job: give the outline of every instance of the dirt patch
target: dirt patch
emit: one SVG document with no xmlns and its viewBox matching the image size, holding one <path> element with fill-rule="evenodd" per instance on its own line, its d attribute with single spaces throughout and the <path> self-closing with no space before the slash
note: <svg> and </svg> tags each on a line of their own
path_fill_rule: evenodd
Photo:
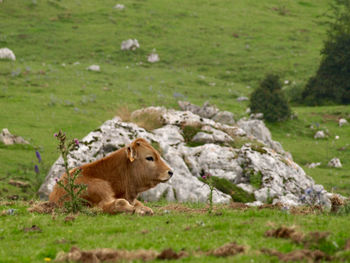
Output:
<svg viewBox="0 0 350 263">
<path fill-rule="evenodd" d="M 30 187 L 30 184 L 28 182 L 18 181 L 20 180 L 16 180 L 10 179 L 12 180 L 9 180 L 8 184 L 15 186 L 15 187 L 24 188 Z"/>
<path fill-rule="evenodd" d="M 177 253 L 171 248 L 170 248 L 163 250 L 157 257 L 157 259 L 166 260 L 178 259 L 186 257 L 188 257 L 188 253 L 184 251 L 179 251 L 181 252 Z"/>
<path fill-rule="evenodd" d="M 270 237 L 281 238 L 290 239 L 297 243 L 300 243 L 304 236 L 304 234 L 300 232 L 299 232 L 293 227 L 288 227 L 282 226 L 276 229 L 271 229 L 265 232 L 265 237 Z"/>
<path fill-rule="evenodd" d="M 163 212 L 166 211 L 174 211 L 184 213 L 207 213 L 207 208 L 191 208 L 184 206 L 186 205 L 175 203 L 171 204 L 169 204 L 159 209 L 159 210 Z"/>
<path fill-rule="evenodd" d="M 131 251 L 123 250 L 116 250 L 108 248 L 103 248 L 85 251 L 82 250 L 76 247 L 72 247 L 68 253 L 60 252 L 57 255 L 55 261 L 58 262 L 65 262 L 70 261 L 86 263 L 94 263 L 105 262 L 132 261 L 136 260 L 149 261 L 157 259 L 178 259 L 187 256 L 187 252 L 182 252 L 176 253 L 171 249 L 167 249 L 159 253 L 155 251 L 151 250 L 143 250 L 143 249 Z"/>
<path fill-rule="evenodd" d="M 346 251 L 350 251 L 350 238 L 348 241 L 347 239 L 344 250 Z"/>
<path fill-rule="evenodd" d="M 31 205 L 32 206 L 27 209 L 28 212 L 34 213 L 34 212 L 42 214 L 51 214 L 56 210 L 54 209 L 58 208 L 56 204 L 53 202 L 45 201 L 47 202 L 38 202 Z"/>
<path fill-rule="evenodd" d="M 305 261 L 310 262 L 331 261 L 332 257 L 323 252 L 319 250 L 314 250 L 304 249 L 292 251 L 288 253 L 282 253 L 278 251 L 270 249 L 263 248 L 261 251 L 262 253 L 267 254 L 273 256 L 277 256 L 281 261 L 285 262 L 294 261 L 303 262 Z"/>
<path fill-rule="evenodd" d="M 240 210 L 245 210 L 249 208 L 249 206 L 244 203 L 237 202 L 233 202 L 229 204 L 228 207 L 229 209 Z"/>
<path fill-rule="evenodd" d="M 35 225 L 31 225 L 33 226 L 27 228 L 23 228 L 23 231 L 26 232 L 40 232 L 38 233 L 42 232 L 42 229 L 39 227 Z"/>
<path fill-rule="evenodd" d="M 302 215 L 315 214 L 319 214 L 323 212 L 323 208 L 321 206 L 317 206 L 317 205 L 315 206 L 309 206 L 291 207 L 290 209 L 290 213 L 296 215 Z"/>
<path fill-rule="evenodd" d="M 214 250 L 208 252 L 207 255 L 210 255 L 218 257 L 224 257 L 233 256 L 240 253 L 244 253 L 246 249 L 244 248 L 246 247 L 236 244 L 238 243 L 232 242 L 230 243 L 224 244 L 224 245 Z"/>
<path fill-rule="evenodd" d="M 77 216 L 71 215 L 69 215 L 64 218 L 64 222 L 71 222 L 75 221 L 76 217 Z"/>
<path fill-rule="evenodd" d="M 298 231 L 293 227 L 288 227 L 282 226 L 276 229 L 271 229 L 265 232 L 265 237 L 270 237 L 281 238 L 290 239 L 294 242 L 298 244 L 302 244 L 307 248 L 313 246 L 311 245 L 316 245 L 325 240 L 330 234 L 329 232 L 321 232 L 317 231 L 315 232 L 311 232 L 307 234 Z"/>
<path fill-rule="evenodd" d="M 334 213 L 338 212 L 339 209 L 344 205 L 345 205 L 345 204 L 344 200 L 337 195 L 336 194 L 332 194 L 334 195 L 330 198 L 331 204 L 331 212 L 335 212 Z"/>
</svg>

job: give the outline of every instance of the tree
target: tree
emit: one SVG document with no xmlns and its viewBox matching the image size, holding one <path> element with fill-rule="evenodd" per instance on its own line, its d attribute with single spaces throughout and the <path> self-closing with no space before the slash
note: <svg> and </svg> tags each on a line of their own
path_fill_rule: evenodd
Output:
<svg viewBox="0 0 350 263">
<path fill-rule="evenodd" d="M 256 113 L 263 113 L 266 120 L 271 122 L 282 121 L 288 119 L 291 115 L 291 111 L 289 105 L 282 92 L 281 88 L 282 86 L 278 76 L 272 74 L 268 74 L 260 84 L 260 86 L 251 94 L 250 103 L 251 112 Z"/>
<path fill-rule="evenodd" d="M 310 78 L 302 94 L 303 101 L 310 105 L 319 105 L 328 103 L 345 104 L 350 104 L 350 0 L 332 0 L 334 1 L 331 7 L 331 14 L 328 23 L 327 39 L 321 52 L 322 58 L 320 65 L 316 73 L 316 75 Z"/>
</svg>

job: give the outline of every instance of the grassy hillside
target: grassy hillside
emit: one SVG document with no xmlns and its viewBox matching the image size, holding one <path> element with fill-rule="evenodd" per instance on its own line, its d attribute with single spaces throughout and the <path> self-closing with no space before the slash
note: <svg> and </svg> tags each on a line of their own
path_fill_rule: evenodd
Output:
<svg viewBox="0 0 350 263">
<path fill-rule="evenodd" d="M 19 135 L 30 141 L 31 146 L 0 146 L 0 196 L 7 197 L 16 194 L 30 198 L 51 165 L 57 159 L 56 142 L 52 135 L 61 128 L 72 137 L 81 138 L 106 120 L 112 118 L 120 107 L 125 105 L 132 109 L 152 105 L 162 105 L 166 107 L 177 107 L 177 100 L 188 100 L 199 105 L 207 100 L 224 110 L 243 116 L 248 103 L 235 101 L 238 96 L 248 96 L 265 74 L 272 71 L 281 75 L 283 80 L 289 80 L 296 87 L 301 87 L 317 68 L 320 58 L 319 54 L 325 34 L 325 28 L 320 24 L 330 1 L 268 0 L 264 1 L 238 0 L 198 1 L 126 0 L 122 2 L 125 6 L 124 10 L 114 9 L 115 1 L 41 0 L 5 0 L 0 6 L 0 47 L 8 47 L 14 51 L 17 58 L 16 62 L 0 61 L 0 128 L 8 128 L 11 133 Z M 302 108 L 294 107 L 300 119 L 277 125 L 270 125 L 274 138 L 282 142 L 284 148 L 292 153 L 296 161 L 303 165 L 313 161 L 322 161 L 323 167 L 306 171 L 330 190 L 335 187 L 345 194 L 349 194 L 349 147 L 340 152 L 335 149 L 345 145 L 350 138 L 349 127 L 340 129 L 336 127 L 336 117 L 349 115 L 349 107 Z M 314 132 L 308 128 L 315 121 L 341 137 L 339 141 L 327 140 L 316 143 L 312 137 Z M 137 38 L 142 48 L 132 52 L 120 51 L 120 42 L 130 38 Z M 35 186 L 22 192 L 7 183 L 10 178 L 30 180 Z M 338 155 L 344 163 L 344 168 L 337 170 L 326 168 L 325 163 L 334 155 Z M 44 162 L 39 176 L 35 175 L 33 167 L 36 163 L 35 150 L 39 150 Z M 158 51 L 161 61 L 155 64 L 147 63 L 147 56 L 154 48 Z M 102 72 L 92 72 L 85 69 L 92 64 L 99 64 Z M 323 116 L 334 115 L 329 121 Z"/>
</svg>

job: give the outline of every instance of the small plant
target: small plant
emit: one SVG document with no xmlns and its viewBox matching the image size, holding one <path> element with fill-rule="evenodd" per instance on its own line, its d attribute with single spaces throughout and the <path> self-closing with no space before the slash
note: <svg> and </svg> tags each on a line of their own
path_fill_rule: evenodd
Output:
<svg viewBox="0 0 350 263">
<path fill-rule="evenodd" d="M 209 205 L 208 213 L 211 214 L 213 210 L 213 192 L 215 189 L 212 175 L 208 173 L 205 173 L 202 177 L 202 179 L 209 187 L 210 192 L 208 197 Z"/>
<path fill-rule="evenodd" d="M 250 103 L 251 113 L 263 113 L 266 120 L 270 122 L 274 122 L 283 121 L 289 119 L 291 115 L 291 110 L 289 105 L 283 94 L 282 89 L 282 85 L 278 75 L 268 74 L 263 80 L 258 88 L 251 93 Z"/>
<path fill-rule="evenodd" d="M 323 197 L 323 190 L 315 189 L 311 187 L 306 189 L 304 194 L 300 197 L 300 201 L 311 207 L 318 207 L 322 208 L 326 203 Z"/>
<path fill-rule="evenodd" d="M 64 181 L 62 180 L 57 180 L 57 184 L 65 190 L 66 194 L 62 198 L 67 201 L 64 202 L 65 209 L 69 213 L 76 213 L 82 211 L 83 205 L 86 201 L 79 196 L 87 189 L 87 186 L 83 184 L 77 184 L 76 180 L 80 175 L 82 169 L 76 169 L 71 172 L 68 166 L 68 156 L 69 152 L 78 148 L 79 147 L 79 143 L 78 139 L 74 139 L 66 143 L 66 135 L 60 131 L 55 136 L 59 142 L 58 148 L 60 152 L 63 159 L 64 163 L 65 172 L 67 176 Z"/>
<path fill-rule="evenodd" d="M 35 164 L 34 167 L 34 171 L 36 175 L 34 183 L 32 185 L 33 191 L 36 192 L 39 188 L 42 182 L 40 176 L 40 170 L 44 169 L 43 168 L 43 163 L 41 155 L 39 151 L 37 149 L 35 153 L 38 161 L 38 164 Z"/>
</svg>

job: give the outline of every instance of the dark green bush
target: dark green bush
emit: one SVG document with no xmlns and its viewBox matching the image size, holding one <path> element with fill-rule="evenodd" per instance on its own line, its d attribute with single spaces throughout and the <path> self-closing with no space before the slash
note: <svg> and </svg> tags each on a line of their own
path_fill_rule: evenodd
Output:
<svg viewBox="0 0 350 263">
<path fill-rule="evenodd" d="M 273 74 L 268 74 L 260 84 L 260 86 L 251 94 L 250 103 L 251 113 L 263 113 L 265 120 L 272 122 L 282 121 L 288 119 L 291 115 L 291 111 L 288 103 L 281 89 L 282 86 L 278 76 Z"/>
<path fill-rule="evenodd" d="M 327 40 L 325 41 L 323 50 L 321 51 L 322 59 L 315 76 L 311 77 L 307 83 L 303 92 L 302 97 L 305 103 L 309 105 L 319 105 L 331 103 L 342 104 L 350 104 L 350 0 L 334 0 L 334 4 L 332 6 L 332 14 L 328 23 L 329 27 Z"/>
</svg>

